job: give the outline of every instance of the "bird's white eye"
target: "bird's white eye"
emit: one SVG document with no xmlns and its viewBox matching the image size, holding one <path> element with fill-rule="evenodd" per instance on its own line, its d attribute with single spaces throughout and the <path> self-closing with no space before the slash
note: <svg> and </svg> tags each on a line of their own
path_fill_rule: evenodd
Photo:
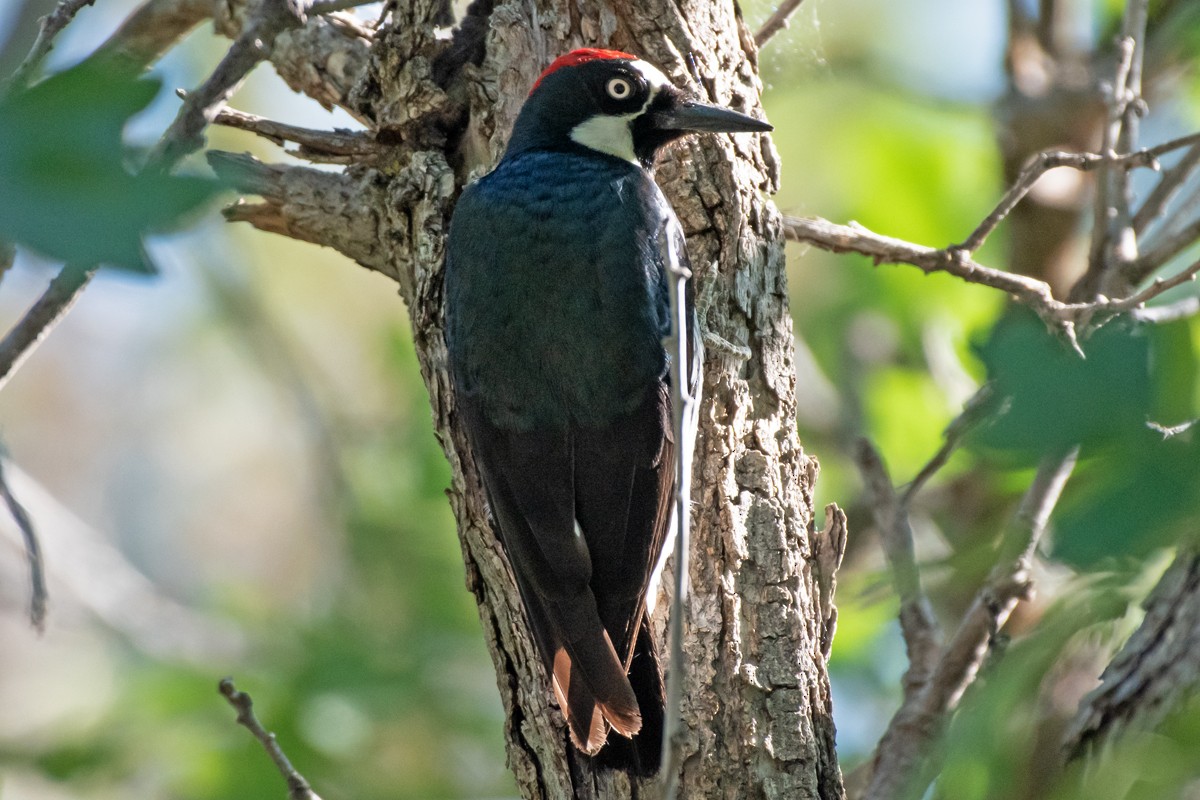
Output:
<svg viewBox="0 0 1200 800">
<path fill-rule="evenodd" d="M 629 98 L 633 92 L 633 87 L 629 80 L 622 78 L 612 78 L 606 85 L 606 91 L 610 97 L 616 100 L 624 100 Z"/>
</svg>

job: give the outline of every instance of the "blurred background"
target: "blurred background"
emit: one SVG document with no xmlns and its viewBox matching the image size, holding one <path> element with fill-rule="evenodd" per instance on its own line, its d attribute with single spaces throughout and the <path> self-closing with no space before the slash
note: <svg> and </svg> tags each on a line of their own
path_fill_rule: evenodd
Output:
<svg viewBox="0 0 1200 800">
<path fill-rule="evenodd" d="M 217 680 L 232 674 L 303 773 L 325 798 L 499 798 L 516 796 L 503 760 L 502 713 L 444 493 L 450 474 L 435 438 L 402 304 L 392 283 L 328 251 L 222 222 L 213 202 L 179 232 L 149 240 L 157 277 L 106 269 L 0 395 L 0 436 L 9 452 L 8 479 L 40 529 L 52 597 L 47 631 L 40 637 L 27 622 L 27 580 L 19 535 L 5 517 L 0 532 L 0 798 L 280 797 L 280 778 L 216 692 Z M 936 247 L 963 239 L 992 207 L 1005 186 L 1008 16 L 1001 0 L 861 0 L 851 3 L 810 0 L 762 54 L 764 100 L 785 170 L 777 204 L 784 213 L 858 222 L 880 233 Z M 898 702 L 905 653 L 894 621 L 896 608 L 852 458 L 855 439 L 865 433 L 879 446 L 898 484 L 910 479 L 941 445 L 943 430 L 988 374 L 1035 351 L 988 346 L 1006 309 L 1000 293 L 952 278 L 789 246 L 789 278 L 797 336 L 801 441 L 822 462 L 817 504 L 836 501 L 850 512 L 851 547 L 838 587 L 839 625 L 831 663 L 840 757 L 847 772 L 868 756 Z M 1066 521 L 1077 548 L 1039 564 L 1039 598 L 1012 622 L 1004 680 L 984 681 L 962 718 L 942 792 L 945 797 L 1050 797 L 1060 790 L 1034 781 L 1038 754 L 1137 620 L 1136 602 L 1166 564 L 1168 539 L 1119 530 L 1139 546 L 1115 554 L 1088 548 L 1095 520 Z M 959 451 L 913 510 L 919 552 L 938 614 L 952 626 L 988 569 L 997 537 L 1033 473 L 1028 452 L 991 437 Z M 1180 718 L 1168 746 L 1115 759 L 1127 778 L 1090 797 L 1172 796 L 1196 778 L 1197 737 Z M 125 130 L 130 144 L 150 146 L 175 113 L 174 87 L 195 86 L 228 46 L 203 26 L 156 68 L 165 89 Z M 1196 417 L 1195 355 L 1200 329 L 1193 318 L 1151 335 L 1164 425 Z M 1161 70 L 1144 136 L 1149 144 L 1196 129 L 1196 87 L 1183 67 L 1198 26 L 1177 29 L 1179 68 Z M 234 99 L 233 107 L 309 127 L 358 127 L 354 121 L 292 94 L 267 68 L 259 68 Z M 132 0 L 105 0 L 83 10 L 52 52 L 52 68 L 67 67 L 95 48 L 135 6 Z M 42 291 L 58 266 L 22 248 L 0 291 L 0 318 L 7 329 Z M 47 0 L 0 0 L 0 74 L 8 74 L 26 53 Z M 1121 3 L 1074 0 L 1060 36 L 1082 55 L 1103 47 L 1119 18 Z M 249 134 L 211 128 L 209 147 L 288 159 Z M 983 263 L 1006 268 L 1015 262 L 1002 229 L 979 256 Z M 1148 379 L 1123 360 L 1098 379 L 1111 390 Z M 1168 530 L 1196 527 L 1200 514 L 1185 486 Z M 1078 507 L 1114 474 L 1100 449 Z M 1150 762 L 1170 791 L 1128 796 Z M 742 7 L 753 31 L 774 7 L 757 0 Z"/>
</svg>

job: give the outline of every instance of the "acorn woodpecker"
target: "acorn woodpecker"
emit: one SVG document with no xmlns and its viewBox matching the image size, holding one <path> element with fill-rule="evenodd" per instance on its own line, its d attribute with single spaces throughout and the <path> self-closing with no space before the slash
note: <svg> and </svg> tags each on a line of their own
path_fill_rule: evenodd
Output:
<svg viewBox="0 0 1200 800">
<path fill-rule="evenodd" d="M 505 153 L 496 169 L 464 190 L 451 220 L 446 267 L 446 336 L 458 407 L 506 554 L 513 568 L 530 627 L 576 748 L 591 756 L 604 751 L 604 763 L 640 774 L 657 772 L 661 753 L 664 687 L 647 613 L 647 594 L 669 530 L 675 477 L 669 370 L 684 366 L 688 384 L 698 388 L 701 356 L 690 289 L 685 292 L 691 324 L 688 365 L 671 365 L 662 340 L 669 332 L 668 271 L 688 267 L 681 225 L 650 174 L 661 148 L 692 131 L 761 132 L 772 126 L 734 111 L 691 101 L 654 66 L 623 52 L 581 48 L 558 58 L 539 76 L 519 114 Z"/>
</svg>

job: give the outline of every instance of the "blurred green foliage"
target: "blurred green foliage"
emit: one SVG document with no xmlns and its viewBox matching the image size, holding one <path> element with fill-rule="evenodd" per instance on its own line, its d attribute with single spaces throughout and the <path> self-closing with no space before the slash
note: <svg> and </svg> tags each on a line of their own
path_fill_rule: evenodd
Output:
<svg viewBox="0 0 1200 800">
<path fill-rule="evenodd" d="M 135 271 L 153 272 L 142 246 L 143 235 L 177 225 L 181 217 L 199 207 L 215 193 L 215 182 L 202 178 L 133 171 L 127 164 L 129 154 L 122 137 L 128 119 L 146 108 L 159 92 L 161 81 L 133 76 L 109 62 L 93 58 L 54 75 L 28 89 L 12 89 L 0 98 L 0 238 L 27 246 L 50 258 L 81 264 L 103 263 Z"/>
</svg>

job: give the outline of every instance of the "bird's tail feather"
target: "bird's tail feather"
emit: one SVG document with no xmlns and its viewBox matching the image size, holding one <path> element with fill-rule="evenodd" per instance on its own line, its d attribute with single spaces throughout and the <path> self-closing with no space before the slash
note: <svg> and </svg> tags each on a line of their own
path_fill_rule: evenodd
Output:
<svg viewBox="0 0 1200 800">
<path fill-rule="evenodd" d="M 656 649 L 648 620 L 644 617 L 640 626 L 629 666 L 628 678 L 637 700 L 641 716 L 641 728 L 637 735 L 630 739 L 613 734 L 608 736 L 607 745 L 599 752 L 598 761 L 607 767 L 624 771 L 637 776 L 646 777 L 655 775 L 660 767 L 662 755 L 662 739 L 664 723 L 665 691 Z"/>
<path fill-rule="evenodd" d="M 631 737 L 641 729 L 642 723 L 636 695 L 607 634 L 601 629 L 602 635 L 582 636 L 558 649 L 553 658 L 552 681 L 557 700 L 567 719 L 573 742 L 581 751 L 594 756 L 604 744 L 610 731 L 625 737 Z"/>
</svg>

